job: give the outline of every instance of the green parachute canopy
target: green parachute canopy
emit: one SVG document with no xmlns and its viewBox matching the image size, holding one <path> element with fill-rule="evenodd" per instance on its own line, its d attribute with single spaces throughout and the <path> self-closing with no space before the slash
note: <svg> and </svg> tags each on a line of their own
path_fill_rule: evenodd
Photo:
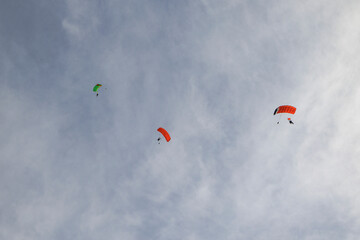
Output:
<svg viewBox="0 0 360 240">
<path fill-rule="evenodd" d="M 100 84 L 96 84 L 93 89 L 93 92 L 97 92 L 102 85 Z"/>
</svg>

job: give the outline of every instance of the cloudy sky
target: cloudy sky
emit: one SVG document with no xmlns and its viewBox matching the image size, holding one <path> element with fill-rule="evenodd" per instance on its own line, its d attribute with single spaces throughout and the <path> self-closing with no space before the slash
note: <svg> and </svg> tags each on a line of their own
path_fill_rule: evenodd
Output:
<svg viewBox="0 0 360 240">
<path fill-rule="evenodd" d="M 145 240 L 290 240 L 358 240 L 360 235 L 360 113 L 360 2 L 356 0 L 333 1 L 329 0 L 279 1 L 259 0 L 136 0 L 63 0 L 2 0 L 0 10 L 0 226 L 0 238 L 15 240 Z M 273 110 L 284 103 L 298 107 L 293 119 L 296 125 L 289 125 L 284 115 L 278 126 Z M 159 133 L 155 130 L 162 125 L 172 136 L 171 142 L 156 143 Z M 104 84 L 97 98 L 91 89 L 96 83 Z"/>
</svg>

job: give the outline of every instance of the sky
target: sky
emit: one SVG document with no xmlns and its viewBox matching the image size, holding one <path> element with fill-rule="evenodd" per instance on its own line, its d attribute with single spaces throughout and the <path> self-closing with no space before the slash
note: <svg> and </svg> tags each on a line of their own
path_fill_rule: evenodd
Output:
<svg viewBox="0 0 360 240">
<path fill-rule="evenodd" d="M 0 238 L 16 240 L 96 240 L 100 239 L 153 240 L 289 240 L 357 240 L 360 235 L 360 130 L 359 124 L 360 92 L 360 2 L 355 0 L 334 1 L 242 0 L 191 0 L 175 1 L 89 0 L 30 0 L 26 1 L 2 0 L 0 11 L 0 122 Z M 291 126 L 283 115 L 278 125 L 273 112 L 279 105 L 291 105 L 297 108 Z M 158 127 L 166 128 L 172 137 L 170 142 L 157 143 Z M 97 82 L 103 85 L 97 98 L 92 89 Z"/>
</svg>

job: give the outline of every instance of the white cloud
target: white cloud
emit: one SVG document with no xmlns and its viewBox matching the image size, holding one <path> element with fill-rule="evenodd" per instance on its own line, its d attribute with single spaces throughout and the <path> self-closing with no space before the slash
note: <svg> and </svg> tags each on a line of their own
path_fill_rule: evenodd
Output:
<svg viewBox="0 0 360 240">
<path fill-rule="evenodd" d="M 71 44 L 62 48 L 63 55 L 55 61 L 56 69 L 34 62 L 27 45 L 12 48 L 1 58 L 1 79 L 7 79 L 0 91 L 0 99 L 5 106 L 2 111 L 1 166 L 1 201 L 0 236 L 7 239 L 100 239 L 285 239 L 355 239 L 359 234 L 359 187 L 360 180 L 358 110 L 360 104 L 359 61 L 359 4 L 355 1 L 337 3 L 307 1 L 295 4 L 284 0 L 276 3 L 247 1 L 153 2 L 114 1 L 107 3 L 68 1 L 56 32 L 65 30 Z M 291 104 L 297 107 L 293 127 L 284 118 L 278 126 L 272 112 L 279 104 Z M 156 144 L 156 128 L 165 127 L 173 137 L 169 143 Z M 90 88 L 98 81 L 104 85 L 99 97 L 95 97 Z"/>
<path fill-rule="evenodd" d="M 94 37 L 91 35 L 97 34 L 98 28 L 99 27 L 98 12 L 100 9 L 95 6 L 98 5 L 94 2 L 85 2 L 77 0 L 69 0 L 66 1 L 68 12 L 67 16 L 63 19 L 62 24 L 63 28 L 68 34 L 71 40 L 78 42 L 86 41 L 89 38 Z"/>
</svg>

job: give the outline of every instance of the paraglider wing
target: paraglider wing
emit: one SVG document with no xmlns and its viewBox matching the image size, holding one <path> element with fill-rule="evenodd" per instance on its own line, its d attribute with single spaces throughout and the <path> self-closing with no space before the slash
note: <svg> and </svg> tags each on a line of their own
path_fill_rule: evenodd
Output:
<svg viewBox="0 0 360 240">
<path fill-rule="evenodd" d="M 98 90 L 102 85 L 100 84 L 96 84 L 93 89 L 93 92 L 97 92 Z"/>
<path fill-rule="evenodd" d="M 157 129 L 157 131 L 159 131 L 165 138 L 167 142 L 169 142 L 171 138 L 169 134 L 165 129 L 160 127 L 160 128 Z"/>
<path fill-rule="evenodd" d="M 284 113 L 295 114 L 296 110 L 296 108 L 292 106 L 288 105 L 284 105 L 282 106 L 278 106 L 280 107 L 276 108 L 273 115 L 279 114 L 280 113 Z"/>
</svg>

